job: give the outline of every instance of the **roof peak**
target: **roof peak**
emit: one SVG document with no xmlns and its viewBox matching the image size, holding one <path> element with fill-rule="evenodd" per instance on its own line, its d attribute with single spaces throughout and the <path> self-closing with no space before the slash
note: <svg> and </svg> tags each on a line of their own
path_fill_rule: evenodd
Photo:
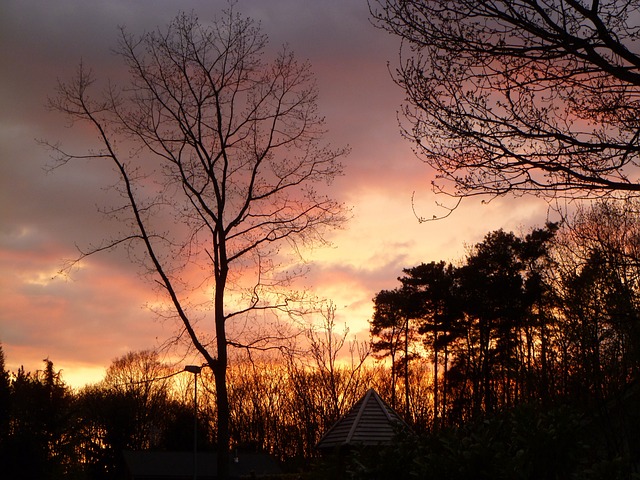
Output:
<svg viewBox="0 0 640 480">
<path fill-rule="evenodd" d="M 398 414 L 386 404 L 374 388 L 369 388 L 363 396 L 352 406 L 350 410 L 325 433 L 318 444 L 318 448 L 324 449 L 353 444 L 368 445 L 378 445 L 390 443 L 396 433 L 398 425 L 406 426 L 406 424 Z"/>
</svg>

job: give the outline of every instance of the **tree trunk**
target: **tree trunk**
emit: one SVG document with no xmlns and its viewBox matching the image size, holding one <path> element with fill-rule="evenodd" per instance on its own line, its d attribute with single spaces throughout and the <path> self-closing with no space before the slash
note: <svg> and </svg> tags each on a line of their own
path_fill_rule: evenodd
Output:
<svg viewBox="0 0 640 480">
<path fill-rule="evenodd" d="M 409 369 L 409 319 L 407 318 L 405 326 L 404 353 L 405 368 L 404 369 L 405 396 L 405 419 L 409 422 L 410 414 L 410 392 Z"/>
<path fill-rule="evenodd" d="M 435 430 L 437 430 L 439 426 L 439 399 L 438 390 L 439 386 L 438 377 L 438 359 L 437 336 L 437 331 L 434 334 L 434 379 L 433 396 L 434 414 L 433 425 Z"/>
<path fill-rule="evenodd" d="M 218 474 L 217 478 L 221 480 L 227 480 L 229 477 L 229 462 L 230 458 L 229 453 L 230 436 L 229 429 L 229 405 L 226 382 L 226 369 L 227 371 L 226 358 L 224 364 L 220 360 L 220 354 L 214 370 L 216 385 L 217 419 L 217 470 Z"/>
<path fill-rule="evenodd" d="M 446 424 L 448 415 L 447 416 L 448 408 L 448 382 L 447 378 L 448 374 L 448 347 L 445 343 L 444 350 L 444 364 L 443 368 L 442 391 L 442 398 L 441 405 L 442 403 L 441 415 L 442 419 L 441 424 Z"/>
<path fill-rule="evenodd" d="M 218 247 L 219 254 L 216 275 L 216 286 L 214 302 L 217 357 L 215 364 L 214 373 L 216 388 L 217 416 L 217 465 L 218 479 L 225 480 L 229 479 L 229 470 L 230 430 L 229 423 L 230 411 L 226 379 L 227 365 L 228 367 L 226 328 L 226 317 L 224 307 L 224 299 L 228 269 L 225 240 L 221 238 Z"/>
</svg>

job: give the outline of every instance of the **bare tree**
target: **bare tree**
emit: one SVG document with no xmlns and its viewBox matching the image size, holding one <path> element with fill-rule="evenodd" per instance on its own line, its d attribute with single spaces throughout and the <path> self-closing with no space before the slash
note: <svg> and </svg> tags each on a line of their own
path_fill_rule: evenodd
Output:
<svg viewBox="0 0 640 480">
<path fill-rule="evenodd" d="M 311 360 L 305 369 L 317 372 L 319 386 L 323 390 L 324 406 L 328 411 L 331 424 L 337 421 L 350 405 L 354 404 L 362 393 L 363 367 L 370 353 L 370 346 L 365 342 L 359 342 L 356 338 L 348 339 L 349 328 L 345 325 L 342 331 L 338 330 L 335 321 L 336 305 L 329 301 L 321 310 L 321 321 L 319 325 L 310 327 L 306 333 L 309 344 L 309 351 L 308 356 Z M 348 355 L 344 350 L 347 346 Z"/>
<path fill-rule="evenodd" d="M 296 252 L 306 245 L 323 241 L 325 228 L 338 226 L 345 218 L 344 207 L 322 194 L 315 186 L 330 182 L 342 169 L 339 160 L 347 151 L 322 144 L 324 121 L 317 113 L 317 89 L 308 63 L 299 63 L 285 46 L 270 63 L 265 60 L 267 39 L 253 20 L 243 18 L 230 8 L 212 22 L 200 23 L 195 15 L 180 14 L 164 29 L 133 36 L 122 29 L 117 53 L 128 67 L 129 83 L 121 89 L 109 82 L 103 93 L 93 97 L 95 77 L 82 63 L 73 79 L 61 83 L 50 105 L 73 120 L 88 123 L 97 131 L 100 146 L 79 156 L 50 143 L 61 165 L 80 158 L 111 162 L 118 176 L 116 186 L 124 202 L 109 211 L 121 222 L 123 233 L 83 252 L 82 256 L 124 246 L 161 287 L 189 339 L 215 375 L 220 478 L 226 478 L 229 440 L 229 409 L 225 377 L 229 345 L 268 348 L 268 339 L 257 330 L 258 321 L 289 313 L 300 297 L 288 291 L 294 270 L 282 274 L 280 247 L 289 246 Z"/>
<path fill-rule="evenodd" d="M 407 102 L 401 113 L 405 120 L 403 134 L 415 143 L 417 153 L 439 173 L 433 189 L 458 197 L 531 193 L 549 197 L 589 198 L 640 193 L 637 173 L 640 150 L 640 54 L 637 43 L 639 33 L 640 1 L 605 0 L 369 0 L 375 24 L 401 37 L 400 65 L 394 79 L 407 93 Z"/>
<path fill-rule="evenodd" d="M 167 409 L 172 387 L 171 379 L 175 374 L 170 367 L 161 361 L 157 352 L 149 350 L 130 352 L 113 360 L 112 364 L 107 368 L 105 376 L 99 388 L 113 395 L 120 395 L 128 401 L 128 405 L 133 411 L 132 422 L 132 443 L 139 448 L 148 448 L 159 441 L 153 435 L 158 433 L 157 423 Z"/>
<path fill-rule="evenodd" d="M 578 209 L 568 221 L 555 244 L 556 269 L 552 278 L 559 305 L 557 343 L 568 347 L 560 350 L 562 362 L 567 364 L 560 378 L 568 380 L 562 383 L 594 397 L 614 391 L 635 377 L 639 364 L 640 329 L 638 321 L 640 309 L 640 221 L 640 203 L 636 199 L 623 202 L 600 201 Z M 580 373 L 573 378 L 570 373 L 572 369 Z"/>
<path fill-rule="evenodd" d="M 146 398 L 157 392 L 165 394 L 170 390 L 168 379 L 172 374 L 169 366 L 161 361 L 157 352 L 149 350 L 130 352 L 113 360 L 112 364 L 108 367 L 103 381 L 104 385 L 117 391 L 128 392 L 139 392 Z"/>
</svg>

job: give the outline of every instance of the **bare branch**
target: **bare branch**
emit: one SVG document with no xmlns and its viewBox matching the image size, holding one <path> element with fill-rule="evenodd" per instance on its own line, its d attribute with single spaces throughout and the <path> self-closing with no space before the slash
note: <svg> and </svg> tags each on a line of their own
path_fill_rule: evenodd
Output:
<svg viewBox="0 0 640 480">
<path fill-rule="evenodd" d="M 634 42 L 639 32 L 635 19 L 640 12 L 638 2 L 593 2 L 589 5 L 576 0 L 395 1 L 371 0 L 370 8 L 375 24 L 402 38 L 400 64 L 394 75 L 395 82 L 407 92 L 407 101 L 402 110 L 403 135 L 415 144 L 417 154 L 438 173 L 433 190 L 460 197 L 534 194 L 550 198 L 586 198 L 637 196 L 640 191 L 639 169 L 640 153 L 640 56 Z"/>
<path fill-rule="evenodd" d="M 316 185 L 327 184 L 343 171 L 339 159 L 348 151 L 323 145 L 324 121 L 317 113 L 317 90 L 309 64 L 297 62 L 291 52 L 283 49 L 270 63 L 265 60 L 266 39 L 255 22 L 235 14 L 232 1 L 228 10 L 211 24 L 202 25 L 194 14 L 181 14 L 165 29 L 134 36 L 122 29 L 116 52 L 128 68 L 130 81 L 120 88 L 109 82 L 101 95 L 94 96 L 95 76 L 81 64 L 73 80 L 60 83 L 50 106 L 74 122 L 84 122 L 98 132 L 99 148 L 79 155 L 70 153 L 58 144 L 45 142 L 60 166 L 79 159 L 111 162 L 119 179 L 114 187 L 125 203 L 105 211 L 121 222 L 124 234 L 81 253 L 81 258 L 124 245 L 165 293 L 191 342 L 214 372 L 218 413 L 219 473 L 224 477 L 226 448 L 229 444 L 229 410 L 225 377 L 228 361 L 227 347 L 267 350 L 291 341 L 294 330 L 277 329 L 269 333 L 255 327 L 258 314 L 277 314 L 289 322 L 307 311 L 298 304 L 305 299 L 284 293 L 292 274 L 278 271 L 277 255 L 279 246 L 322 243 L 325 230 L 340 225 L 346 218 L 343 205 L 316 193 Z M 232 291 L 238 278 L 245 288 L 253 282 L 247 296 Z M 229 332 L 246 332 L 247 338 L 229 338 Z"/>
</svg>

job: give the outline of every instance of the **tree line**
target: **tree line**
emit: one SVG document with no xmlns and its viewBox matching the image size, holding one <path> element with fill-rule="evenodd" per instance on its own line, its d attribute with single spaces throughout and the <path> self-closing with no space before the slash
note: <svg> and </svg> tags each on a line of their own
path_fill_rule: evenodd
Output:
<svg viewBox="0 0 640 480">
<path fill-rule="evenodd" d="M 304 353 L 282 350 L 272 353 L 238 355 L 228 373 L 231 447 L 237 451 L 266 451 L 284 461 L 290 470 L 306 469 L 318 454 L 315 447 L 322 434 L 372 386 L 406 419 L 416 432 L 438 432 L 450 427 L 464 428 L 477 420 L 527 405 L 536 405 L 543 410 L 566 404 L 585 409 L 603 405 L 634 382 L 640 365 L 640 268 L 640 226 L 637 202 L 603 202 L 578 212 L 570 225 L 549 224 L 521 235 L 501 230 L 488 233 L 481 242 L 469 247 L 467 257 L 458 263 L 431 262 L 404 269 L 397 288 L 378 292 L 374 298 L 374 313 L 370 322 L 371 342 L 356 342 L 335 323 L 335 306 L 326 306 L 320 324 L 306 332 Z M 157 351 L 128 352 L 111 363 L 102 382 L 73 391 L 66 383 L 48 358 L 42 370 L 9 372 L 0 363 L 0 450 L 5 468 L 19 478 L 124 478 L 123 450 L 192 450 L 194 427 L 193 380 L 198 380 L 197 441 L 199 450 L 216 450 L 217 408 L 214 378 L 206 367 L 197 377 L 162 361 Z"/>
<path fill-rule="evenodd" d="M 179 14 L 165 29 L 134 36 L 122 29 L 117 52 L 131 76 L 124 88 L 106 87 L 103 97 L 92 93 L 97 77 L 81 63 L 72 79 L 61 82 L 49 106 L 75 121 L 84 121 L 98 133 L 98 145 L 83 154 L 47 141 L 60 165 L 87 158 L 110 161 L 116 172 L 115 188 L 123 202 L 105 210 L 125 227 L 122 234 L 82 251 L 81 257 L 122 246 L 160 288 L 195 348 L 214 373 L 205 369 L 203 405 L 203 435 L 218 445 L 221 477 L 225 478 L 230 444 L 254 443 L 277 454 L 309 457 L 317 433 L 344 410 L 364 383 L 374 384 L 416 429 L 433 430 L 469 422 L 533 400 L 548 404 L 564 401 L 586 405 L 604 401 L 636 378 L 638 367 L 636 205 L 605 202 L 581 212 L 571 229 L 549 225 L 520 236 L 504 231 L 490 232 L 460 263 L 434 262 L 405 268 L 399 287 L 377 293 L 371 328 L 373 353 L 390 362 L 366 366 L 356 350 L 347 364 L 336 362 L 341 335 L 309 333 L 317 348 L 304 357 L 229 361 L 229 347 L 268 346 L 263 331 L 248 339 L 231 336 L 233 323 L 256 325 L 263 312 L 312 312 L 306 297 L 288 291 L 298 272 L 281 273 L 279 245 L 298 247 L 323 242 L 325 230 L 343 223 L 344 207 L 322 194 L 324 184 L 343 172 L 339 161 L 347 151 L 324 143 L 324 123 L 317 113 L 317 91 L 308 63 L 298 63 L 288 49 L 265 59 L 267 40 L 254 21 L 236 14 L 232 3 L 214 22 L 200 23 L 196 15 Z M 535 194 L 552 199 L 624 198 L 640 191 L 636 175 L 640 145 L 637 96 L 640 62 L 635 43 L 638 2 L 518 1 L 370 0 L 369 5 L 374 24 L 401 38 L 400 63 L 392 78 L 406 93 L 401 133 L 415 144 L 419 156 L 438 173 L 433 189 L 461 199 L 478 195 Z M 143 387 L 158 381 L 105 382 L 78 392 L 70 391 L 48 359 L 42 372 L 2 372 L 2 453 L 12 461 L 31 449 L 29 468 L 36 468 L 36 457 L 53 463 L 44 471 L 71 470 L 73 456 L 106 476 L 119 469 L 116 458 L 102 462 L 99 456 L 124 446 L 156 447 L 172 437 L 141 412 L 121 424 L 123 429 L 136 425 L 135 434 L 114 435 L 118 428 L 97 417 L 98 412 L 121 412 L 120 403 L 148 398 Z M 212 311 L 213 331 L 198 330 L 199 304 L 188 300 L 203 287 L 216 295 L 203 311 Z M 171 386 L 157 398 L 184 409 L 188 403 Z M 200 264 L 203 274 L 193 285 L 183 285 L 187 267 Z M 31 419 L 24 415 L 25 397 L 41 398 Z M 20 447 L 20 432 L 34 428 L 37 440 Z M 166 218 L 174 218 L 176 227 L 166 232 Z M 242 300 L 231 309 L 225 308 L 231 298 Z M 93 406 L 81 415 L 83 401 Z M 277 420 L 264 420 L 273 409 Z M 299 441 L 292 451 L 289 435 Z M 81 431 L 89 440 L 77 444 Z"/>
<path fill-rule="evenodd" d="M 3 471 L 13 478 L 74 478 L 113 479 L 128 478 L 123 452 L 130 450 L 193 451 L 195 432 L 198 451 L 217 451 L 217 405 L 214 375 L 207 367 L 196 377 L 177 366 L 163 362 L 158 352 L 148 350 L 129 353 L 113 361 L 101 382 L 76 389 L 69 387 L 50 359 L 45 359 L 42 370 L 27 372 L 22 368 L 15 372 L 6 371 L 0 345 L 0 423 L 0 457 Z M 337 352 L 345 345 L 346 332 L 335 333 L 331 324 L 325 330 L 308 334 L 316 353 L 303 357 L 292 353 L 285 355 L 242 356 L 234 359 L 234 367 L 228 372 L 232 448 L 235 455 L 247 452 L 267 452 L 281 460 L 287 469 L 295 471 L 307 469 L 312 458 L 318 456 L 315 446 L 321 436 L 370 386 L 384 381 L 384 370 L 374 366 L 364 366 L 365 347 L 352 344 L 354 356 L 348 365 L 336 362 Z M 194 381 L 198 378 L 197 413 L 194 409 Z M 335 347 L 324 341 L 339 343 L 338 350 L 329 350 Z"/>
<path fill-rule="evenodd" d="M 219 473 L 225 478 L 231 438 L 231 405 L 226 383 L 230 347 L 265 346 L 271 336 L 258 331 L 253 338 L 234 338 L 233 323 L 257 326 L 259 315 L 314 311 L 307 298 L 288 290 L 299 271 L 289 272 L 281 265 L 280 246 L 298 248 L 324 242 L 325 230 L 341 225 L 347 216 L 344 206 L 324 195 L 324 185 L 342 173 L 341 159 L 348 151 L 324 143 L 325 123 L 318 114 L 316 86 L 308 64 L 298 62 L 287 48 L 266 61 L 267 39 L 256 22 L 236 14 L 234 1 L 214 20 L 201 23 L 195 14 L 180 14 L 165 28 L 135 36 L 122 29 L 117 51 L 131 80 L 120 89 L 110 82 L 102 95 L 93 93 L 97 77 L 81 63 L 72 79 L 60 82 L 49 106 L 71 119 L 92 127 L 99 140 L 84 153 L 47 141 L 59 166 L 90 158 L 111 163 L 117 176 L 110 182 L 123 201 L 105 210 L 123 226 L 122 233 L 83 251 L 80 258 L 122 246 L 171 303 L 171 310 L 196 349 L 215 374 Z M 527 1 L 513 0 L 369 0 L 373 24 L 401 38 L 400 63 L 392 78 L 406 92 L 401 133 L 414 143 L 419 156 L 438 173 L 433 189 L 461 199 L 478 195 L 535 194 L 554 199 L 623 198 L 640 190 L 636 174 L 640 149 L 638 97 L 640 58 L 636 48 L 638 3 L 564 0 Z M 436 263 L 407 268 L 398 291 L 380 292 L 376 298 L 375 348 L 393 363 L 387 392 L 393 404 L 402 396 L 404 413 L 417 425 L 458 423 L 531 398 L 602 398 L 634 375 L 636 369 L 635 282 L 634 258 L 625 249 L 616 252 L 568 242 L 563 259 L 546 251 L 554 234 L 550 225 L 523 239 L 504 232 L 491 232 L 460 266 Z M 409 375 L 422 378 L 433 361 L 432 410 L 417 400 L 418 393 L 430 390 Z M 202 311 L 212 312 L 213 331 L 197 328 Z M 191 296 L 213 287 L 214 296 L 206 307 Z M 185 286 L 187 268 L 198 264 L 203 275 Z M 605 239 L 582 238 L 585 242 L 606 243 Z M 167 232 L 167 217 L 176 222 Z"/>
<path fill-rule="evenodd" d="M 552 223 L 522 235 L 500 230 L 488 233 L 482 241 L 468 248 L 466 258 L 460 263 L 431 262 L 404 269 L 397 288 L 381 291 L 374 298 L 375 310 L 371 323 L 372 349 L 379 358 L 389 358 L 391 366 L 391 403 L 415 424 L 420 422 L 422 408 L 414 398 L 415 378 L 423 375 L 425 361 L 431 370 L 429 427 L 460 425 L 473 419 L 531 401 L 549 405 L 566 401 L 585 406 L 604 401 L 636 379 L 640 364 L 639 345 L 640 269 L 637 261 L 640 245 L 637 202 L 604 201 L 579 210 L 571 223 L 561 227 Z"/>
</svg>

